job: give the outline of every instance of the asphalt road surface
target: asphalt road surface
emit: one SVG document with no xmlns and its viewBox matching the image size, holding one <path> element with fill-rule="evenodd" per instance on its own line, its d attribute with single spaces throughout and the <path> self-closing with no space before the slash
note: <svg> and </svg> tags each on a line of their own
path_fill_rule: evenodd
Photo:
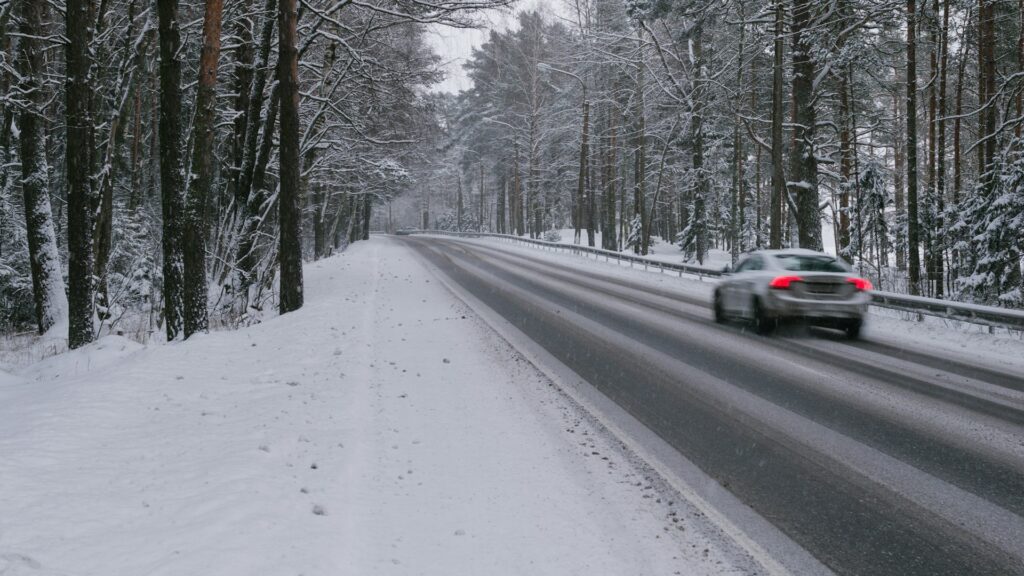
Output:
<svg viewBox="0 0 1024 576">
<path fill-rule="evenodd" d="M 1024 574 L 1024 377 L 871 341 L 850 342 L 824 331 L 759 338 L 740 326 L 715 325 L 704 297 L 603 273 L 599 266 L 583 272 L 492 243 L 405 236 L 401 240 L 451 280 L 494 311 L 657 434 L 717 482 L 836 573 L 865 575 Z"/>
</svg>

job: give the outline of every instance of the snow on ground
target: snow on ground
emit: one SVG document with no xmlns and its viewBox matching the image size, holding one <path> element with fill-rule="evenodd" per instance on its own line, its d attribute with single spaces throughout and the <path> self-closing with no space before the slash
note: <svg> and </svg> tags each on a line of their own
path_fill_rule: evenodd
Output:
<svg viewBox="0 0 1024 576">
<path fill-rule="evenodd" d="M 0 575 L 167 575 L 588 574 L 749 574 L 748 562 L 690 507 L 659 487 L 627 453 L 439 284 L 409 251 L 385 238 L 376 238 L 306 268 L 307 304 L 302 310 L 243 330 L 200 335 L 187 342 L 144 346 L 116 337 L 0 375 Z"/>
<path fill-rule="evenodd" d="M 872 307 L 861 338 L 908 350 L 939 351 L 953 359 L 986 365 L 999 370 L 1024 373 L 1024 333 L 1007 331 L 1000 329 L 990 334 L 988 327 L 970 323 L 902 312 L 879 307 Z M 687 274 L 664 273 L 654 268 L 645 271 L 642 265 L 607 261 L 602 256 L 580 255 L 541 249 L 532 245 L 515 243 L 495 238 L 460 239 L 466 241 L 487 243 L 503 249 L 550 261 L 568 269 L 596 270 L 613 277 L 622 278 L 704 299 L 708 302 L 708 318 L 711 318 L 710 303 L 716 279 Z M 572 244 L 572 230 L 569 230 L 568 243 Z"/>
</svg>

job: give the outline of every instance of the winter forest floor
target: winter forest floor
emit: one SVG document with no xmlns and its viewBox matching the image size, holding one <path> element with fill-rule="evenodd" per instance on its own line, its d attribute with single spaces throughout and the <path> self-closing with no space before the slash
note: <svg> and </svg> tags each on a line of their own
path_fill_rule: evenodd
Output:
<svg viewBox="0 0 1024 576">
<path fill-rule="evenodd" d="M 0 575 L 101 575 L 552 574 L 750 574 L 749 560 L 694 508 L 676 499 L 595 422 L 471 313 L 405 248 L 386 238 L 373 238 L 341 255 L 306 266 L 307 305 L 299 311 L 243 330 L 202 335 L 183 343 L 142 345 L 112 335 L 80 350 L 0 371 Z"/>
</svg>

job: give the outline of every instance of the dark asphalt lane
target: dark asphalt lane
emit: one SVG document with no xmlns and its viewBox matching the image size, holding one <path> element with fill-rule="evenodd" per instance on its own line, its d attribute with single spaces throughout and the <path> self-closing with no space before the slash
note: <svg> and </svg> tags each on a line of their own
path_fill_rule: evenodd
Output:
<svg viewBox="0 0 1024 576">
<path fill-rule="evenodd" d="M 927 354 L 890 349 L 876 342 L 848 343 L 825 337 L 763 338 L 711 322 L 706 303 L 693 296 L 603 274 L 598 267 L 582 272 L 490 244 L 427 238 L 403 238 L 406 243 L 452 281 L 477 298 L 630 413 L 739 498 L 838 574 L 1024 574 L 1024 402 L 1018 400 L 1023 381 L 1014 375 Z M 822 437 L 834 433 L 830 446 Z"/>
</svg>

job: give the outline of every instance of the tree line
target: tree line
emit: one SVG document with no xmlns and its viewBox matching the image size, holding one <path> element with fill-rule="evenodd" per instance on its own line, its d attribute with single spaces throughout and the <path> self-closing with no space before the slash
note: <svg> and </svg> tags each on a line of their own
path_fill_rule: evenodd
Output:
<svg viewBox="0 0 1024 576">
<path fill-rule="evenodd" d="M 728 250 L 734 262 L 743 252 L 763 248 L 830 248 L 883 289 L 1013 307 L 1023 306 L 1024 202 L 1024 0 L 725 0 L 579 0 L 557 10 L 522 12 L 510 30 L 494 30 L 465 66 L 473 85 L 441 107 L 447 144 L 433 174 L 440 184 L 420 193 L 422 220 L 444 228 L 481 229 L 542 237 L 553 229 L 573 228 L 579 241 L 646 254 L 657 241 L 677 244 L 687 258 L 703 263 L 712 249 Z"/>
<path fill-rule="evenodd" d="M 468 27 L 477 11 L 504 5 L 506 0 L 235 0 L 0 0 L 0 331 L 67 329 L 69 347 L 83 346 L 105 331 L 162 332 L 167 339 L 185 338 L 214 326 L 257 322 L 269 305 L 288 313 L 303 306 L 302 261 L 323 257 L 351 242 L 368 238 L 373 205 L 407 188 L 412 168 L 434 154 L 428 134 L 436 132 L 436 106 L 426 89 L 441 78 L 440 61 L 425 38 L 431 26 Z"/>
</svg>

